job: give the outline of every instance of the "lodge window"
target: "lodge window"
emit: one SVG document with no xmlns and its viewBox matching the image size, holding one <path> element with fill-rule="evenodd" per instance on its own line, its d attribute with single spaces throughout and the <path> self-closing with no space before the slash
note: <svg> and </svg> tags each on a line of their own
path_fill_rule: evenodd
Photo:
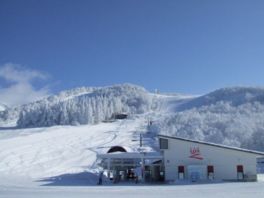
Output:
<svg viewBox="0 0 264 198">
<path fill-rule="evenodd" d="M 244 170 L 243 165 L 237 165 L 237 179 L 239 180 L 243 180 L 244 178 Z"/>
<path fill-rule="evenodd" d="M 209 165 L 207 168 L 209 174 L 210 173 L 214 173 L 214 167 Z"/>
<path fill-rule="evenodd" d="M 184 166 L 178 166 L 178 172 L 180 173 L 184 173 Z"/>
<path fill-rule="evenodd" d="M 184 166 L 180 165 L 182 166 L 178 166 L 178 178 L 181 179 L 179 180 L 184 179 L 184 175 L 185 169 L 184 171 Z"/>
<path fill-rule="evenodd" d="M 210 165 L 208 166 L 207 167 L 207 173 L 208 179 L 213 180 L 214 178 L 214 166 Z"/>
<path fill-rule="evenodd" d="M 237 172 L 243 172 L 241 173 L 245 172 L 243 170 L 243 166 L 241 165 L 237 165 Z"/>
<path fill-rule="evenodd" d="M 160 145 L 160 149 L 168 149 L 168 139 L 166 139 L 160 138 L 159 141 Z"/>
</svg>

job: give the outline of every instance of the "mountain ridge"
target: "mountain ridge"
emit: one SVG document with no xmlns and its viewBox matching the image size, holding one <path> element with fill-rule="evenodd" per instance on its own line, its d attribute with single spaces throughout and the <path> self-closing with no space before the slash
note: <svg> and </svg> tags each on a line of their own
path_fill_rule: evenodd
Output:
<svg viewBox="0 0 264 198">
<path fill-rule="evenodd" d="M 219 89 L 204 95 L 198 96 L 192 96 L 177 94 L 173 94 L 151 93 L 144 88 L 133 84 L 121 84 L 117 85 L 102 87 L 85 87 L 64 91 L 56 95 L 50 96 L 42 100 L 18 107 L 0 112 L 0 116 L 4 121 L 3 117 L 7 120 L 17 120 L 17 128 L 47 127 L 59 125 L 78 125 L 97 124 L 111 118 L 113 114 L 120 113 L 125 113 L 132 117 L 145 117 L 153 123 L 148 129 L 151 134 L 163 134 L 218 143 L 227 145 L 259 150 L 264 150 L 264 122 L 262 119 L 264 116 L 264 88 L 252 87 L 232 87 Z"/>
</svg>

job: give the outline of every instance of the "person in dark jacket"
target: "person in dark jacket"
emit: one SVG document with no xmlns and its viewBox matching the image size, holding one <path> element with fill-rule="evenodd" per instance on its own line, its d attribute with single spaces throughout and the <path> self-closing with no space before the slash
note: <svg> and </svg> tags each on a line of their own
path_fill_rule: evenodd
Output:
<svg viewBox="0 0 264 198">
<path fill-rule="evenodd" d="M 98 185 L 102 185 L 103 177 L 103 172 L 100 172 L 99 175 Z"/>
</svg>

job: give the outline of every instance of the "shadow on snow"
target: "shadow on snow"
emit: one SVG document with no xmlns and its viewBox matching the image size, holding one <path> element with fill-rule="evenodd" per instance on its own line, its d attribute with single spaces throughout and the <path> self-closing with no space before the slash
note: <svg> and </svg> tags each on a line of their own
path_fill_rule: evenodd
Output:
<svg viewBox="0 0 264 198">
<path fill-rule="evenodd" d="M 98 181 L 99 177 L 97 174 L 89 172 L 83 172 L 79 173 L 69 174 L 64 174 L 56 176 L 44 178 L 36 181 L 37 182 L 42 182 L 41 186 L 96 186 Z M 227 183 L 222 181 L 200 182 L 193 182 L 187 181 L 175 182 L 169 183 L 171 182 L 157 182 L 151 183 L 153 182 L 140 183 L 130 182 L 132 181 L 126 182 L 114 183 L 110 181 L 106 178 L 104 176 L 102 186 L 142 186 L 171 185 L 192 185 L 213 184 L 218 184 Z"/>
<path fill-rule="evenodd" d="M 97 184 L 98 180 L 98 175 L 94 173 L 88 172 L 83 172 L 79 173 L 69 174 L 64 174 L 56 176 L 44 178 L 39 180 L 36 181 L 38 182 L 43 182 L 45 183 L 40 186 L 93 186 Z"/>
</svg>

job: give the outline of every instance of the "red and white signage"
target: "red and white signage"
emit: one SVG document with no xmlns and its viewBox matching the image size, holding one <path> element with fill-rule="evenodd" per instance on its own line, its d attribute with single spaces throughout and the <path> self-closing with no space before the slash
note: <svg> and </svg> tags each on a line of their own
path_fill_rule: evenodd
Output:
<svg viewBox="0 0 264 198">
<path fill-rule="evenodd" d="M 201 160 L 203 160 L 203 158 L 200 152 L 199 147 L 191 147 L 190 150 L 190 154 L 192 154 L 188 157 L 191 158 Z"/>
</svg>

